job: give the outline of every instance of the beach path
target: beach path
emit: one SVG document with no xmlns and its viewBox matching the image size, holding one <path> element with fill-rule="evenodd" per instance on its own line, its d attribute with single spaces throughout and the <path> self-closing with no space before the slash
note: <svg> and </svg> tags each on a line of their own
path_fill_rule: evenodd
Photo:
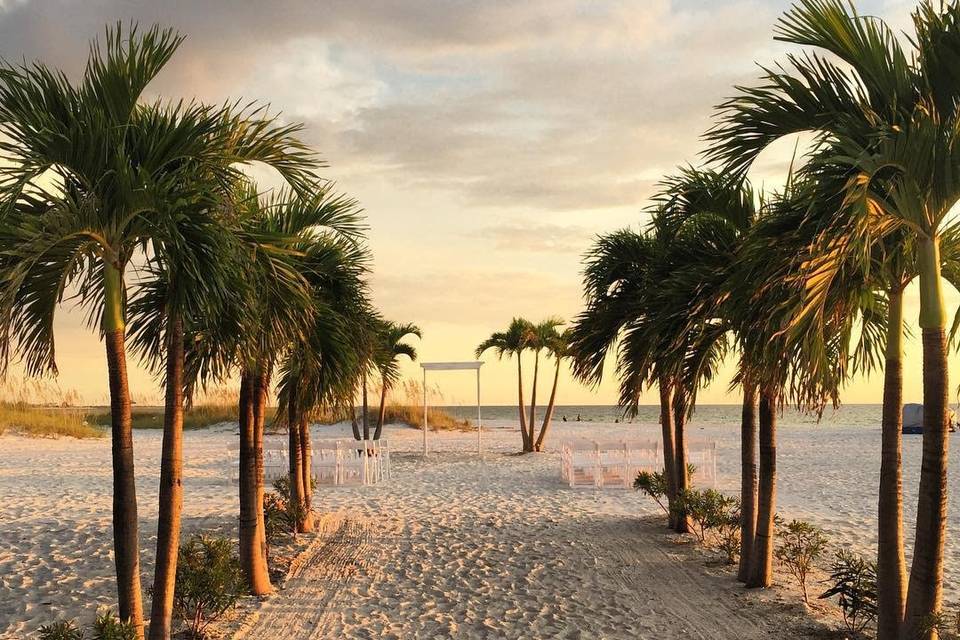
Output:
<svg viewBox="0 0 960 640">
<path fill-rule="evenodd" d="M 468 453 L 441 450 L 425 461 L 413 454 L 395 456 L 393 481 L 378 487 L 317 490 L 316 505 L 329 511 L 322 531 L 294 569 L 285 587 L 250 614 L 237 637 L 250 639 L 369 638 L 572 638 L 731 639 L 811 637 L 811 628 L 793 608 L 779 603 L 772 593 L 747 592 L 720 566 L 709 566 L 687 546 L 678 544 L 657 518 L 639 518 L 642 498 L 631 491 L 570 490 L 560 483 L 555 455 L 517 456 L 495 451 L 482 460 Z"/>
</svg>

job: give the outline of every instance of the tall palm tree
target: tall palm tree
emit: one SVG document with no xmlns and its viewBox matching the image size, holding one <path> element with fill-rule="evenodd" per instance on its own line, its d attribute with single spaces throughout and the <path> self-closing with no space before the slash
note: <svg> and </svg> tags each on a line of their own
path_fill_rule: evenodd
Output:
<svg viewBox="0 0 960 640">
<path fill-rule="evenodd" d="M 93 324 L 98 324 L 106 346 L 110 388 L 114 479 L 114 543 L 120 617 L 131 622 L 142 636 L 143 621 L 139 571 L 137 504 L 134 478 L 129 389 L 126 370 L 125 268 L 145 242 L 177 242 L 176 212 L 168 207 L 184 184 L 184 173 L 196 173 L 198 165 L 224 181 L 222 157 L 208 157 L 209 143 L 231 116 L 228 111 L 193 104 L 141 105 L 142 92 L 172 56 L 183 39 L 172 31 L 154 27 L 142 33 L 134 26 L 125 32 L 120 26 L 107 29 L 105 43 L 94 41 L 83 79 L 76 85 L 41 63 L 19 66 L 4 63 L 0 72 L 0 151 L 4 155 L 0 177 L 0 203 L 5 213 L 2 235 L 2 314 L 5 338 L 2 348 L 23 355 L 29 373 L 55 371 L 52 315 L 66 288 L 75 286 Z M 242 147 L 256 128 L 241 133 L 235 144 Z"/>
<path fill-rule="evenodd" d="M 767 73 L 763 87 L 741 90 L 741 94 L 723 106 L 723 121 L 707 135 L 713 144 L 709 156 L 743 172 L 756 155 L 774 139 L 800 131 L 819 131 L 821 141 L 839 150 L 830 160 L 845 165 L 855 176 L 844 188 L 849 201 L 902 229 L 915 254 L 921 293 L 920 323 L 924 346 L 924 418 L 923 455 L 914 556 L 906 600 L 903 630 L 899 630 L 898 563 L 882 561 L 893 587 L 882 595 L 886 613 L 880 623 L 881 638 L 918 635 L 924 619 L 941 607 L 946 504 L 947 381 L 945 316 L 941 288 L 941 240 L 948 227 L 944 217 L 960 196 L 960 183 L 955 178 L 959 156 L 954 143 L 958 123 L 957 70 L 949 63 L 960 42 L 960 5 L 923 2 L 914 13 L 913 55 L 908 57 L 889 28 L 877 19 L 858 16 L 853 8 L 835 0 L 806 0 L 797 4 L 778 24 L 777 39 L 826 51 L 850 66 L 850 72 L 817 53 L 790 57 L 788 66 Z M 895 461 L 895 452 L 887 452 L 883 458 Z"/>
<path fill-rule="evenodd" d="M 221 313 L 237 302 L 234 292 L 241 287 L 243 251 L 263 249 L 264 238 L 258 238 L 255 245 L 244 242 L 234 232 L 230 212 L 237 204 L 231 198 L 244 192 L 221 188 L 222 184 L 199 172 L 183 185 L 178 202 L 184 210 L 176 220 L 181 236 L 178 242 L 152 243 L 147 271 L 154 276 L 135 289 L 129 306 L 131 344 L 135 351 L 146 357 L 157 371 L 164 370 L 166 393 L 161 471 L 156 563 L 153 589 L 150 634 L 153 639 L 169 637 L 172 622 L 173 592 L 179 546 L 180 516 L 182 501 L 182 428 L 185 392 L 196 386 L 198 376 L 214 371 L 209 364 L 201 370 L 196 362 L 186 371 L 186 335 L 196 336 L 205 319 Z M 243 139 L 243 130 L 255 128 L 263 132 L 256 144 L 240 148 L 226 147 L 219 150 L 224 166 L 260 160 L 275 164 L 287 161 L 283 147 L 291 142 L 282 138 L 271 140 L 272 130 L 244 120 L 224 119 L 222 125 L 232 130 L 210 144 Z M 218 150 L 210 149 L 211 158 Z"/>
<path fill-rule="evenodd" d="M 489 349 L 494 349 L 500 360 L 504 355 L 517 357 L 519 419 L 523 450 L 525 452 L 533 452 L 533 440 L 527 426 L 523 389 L 522 356 L 523 351 L 527 349 L 533 332 L 533 324 L 522 318 L 514 318 L 505 332 L 496 332 L 479 344 L 474 354 L 478 358 Z"/>
<path fill-rule="evenodd" d="M 384 423 L 387 393 L 390 389 L 399 379 L 399 371 L 396 360 L 401 356 L 407 356 L 411 361 L 415 361 L 417 357 L 416 349 L 411 345 L 402 341 L 406 336 L 411 335 L 421 338 L 422 334 L 420 328 L 412 324 L 400 324 L 387 320 L 380 333 L 380 342 L 377 360 L 377 367 L 381 383 L 381 395 L 376 428 L 372 439 L 379 440 L 381 436 Z"/>
<path fill-rule="evenodd" d="M 555 365 L 554 378 L 544 419 L 534 445 L 534 451 L 543 451 L 545 439 L 550 426 L 554 411 L 561 366 L 563 362 L 569 355 L 569 329 L 562 332 L 555 330 L 545 339 L 545 348 L 550 356 L 554 359 Z"/>
</svg>

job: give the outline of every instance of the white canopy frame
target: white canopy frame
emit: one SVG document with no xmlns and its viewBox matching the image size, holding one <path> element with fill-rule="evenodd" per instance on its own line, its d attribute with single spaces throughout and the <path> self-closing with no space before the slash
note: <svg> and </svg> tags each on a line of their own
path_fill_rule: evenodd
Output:
<svg viewBox="0 0 960 640">
<path fill-rule="evenodd" d="M 478 455 L 482 457 L 482 427 L 481 404 L 480 369 L 483 364 L 483 361 L 469 361 L 467 362 L 422 362 L 421 367 L 423 371 L 423 391 L 424 395 L 423 402 L 424 407 L 423 426 L 423 456 L 426 457 L 428 453 L 428 398 L 427 371 L 476 370 L 477 410 L 477 437 Z"/>
</svg>

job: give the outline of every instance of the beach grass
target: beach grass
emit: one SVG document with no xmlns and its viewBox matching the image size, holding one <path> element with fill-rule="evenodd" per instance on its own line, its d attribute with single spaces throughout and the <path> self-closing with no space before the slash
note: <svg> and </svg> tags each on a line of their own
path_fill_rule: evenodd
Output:
<svg viewBox="0 0 960 640">
<path fill-rule="evenodd" d="M 73 408 L 41 407 L 17 403 L 0 402 L 0 435 L 9 432 L 32 437 L 54 437 L 95 438 L 105 436 L 105 429 L 89 420 L 85 411 Z"/>
</svg>

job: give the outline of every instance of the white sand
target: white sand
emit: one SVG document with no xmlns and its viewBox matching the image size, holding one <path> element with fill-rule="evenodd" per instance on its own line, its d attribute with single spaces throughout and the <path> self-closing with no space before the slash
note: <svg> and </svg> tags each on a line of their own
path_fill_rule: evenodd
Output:
<svg viewBox="0 0 960 640">
<path fill-rule="evenodd" d="M 785 630 L 797 621 L 797 609 L 778 602 L 793 599 L 775 592 L 745 594 L 720 567 L 710 567 L 686 546 L 676 546 L 654 521 L 638 521 L 637 514 L 655 514 L 653 505 L 635 492 L 571 490 L 560 484 L 558 455 L 513 456 L 520 436 L 502 425 L 484 438 L 490 452 L 481 462 L 476 458 L 474 433 L 431 434 L 436 453 L 426 462 L 418 458 L 420 432 L 398 427 L 387 430 L 394 452 L 394 481 L 378 487 L 318 489 L 315 507 L 335 514 L 286 587 L 247 618 L 241 635 L 250 638 L 422 637 L 747 638 L 811 636 Z M 58 616 L 90 618 L 96 606 L 115 602 L 111 546 L 109 441 L 38 440 L 3 435 L 0 448 L 0 638 L 21 637 Z M 809 518 L 829 528 L 832 540 L 872 553 L 879 433 L 861 428 L 795 427 L 780 433 L 780 506 L 786 516 Z M 185 530 L 213 529 L 235 536 L 237 501 L 228 443 L 236 437 L 230 426 L 186 433 Z M 144 588 L 149 587 L 155 531 L 160 432 L 150 431 L 136 433 Z M 738 457 L 736 429 L 700 428 L 694 422 L 692 435 L 719 441 L 721 488 L 736 490 Z M 602 431 L 605 435 L 656 434 L 656 426 L 578 424 L 558 422 L 549 445 L 571 435 Z M 919 439 L 907 439 L 905 450 L 907 505 L 911 514 L 919 461 Z M 950 594 L 958 568 L 955 547 L 948 548 Z M 315 437 L 349 432 L 342 428 L 320 428 Z M 951 528 L 958 526 L 956 510 L 951 512 Z M 960 489 L 953 473 L 951 491 Z"/>
</svg>

